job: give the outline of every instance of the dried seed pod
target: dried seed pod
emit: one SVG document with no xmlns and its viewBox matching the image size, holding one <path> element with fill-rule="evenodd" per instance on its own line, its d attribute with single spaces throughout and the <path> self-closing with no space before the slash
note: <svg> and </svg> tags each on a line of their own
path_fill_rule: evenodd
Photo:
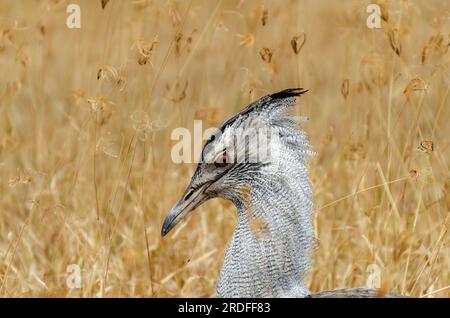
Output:
<svg viewBox="0 0 450 318">
<path fill-rule="evenodd" d="M 303 32 L 298 35 L 294 36 L 291 40 L 291 46 L 295 54 L 299 54 L 306 41 L 306 34 Z"/>
<path fill-rule="evenodd" d="M 143 41 L 138 41 L 137 44 L 138 54 L 139 52 L 138 63 L 140 65 L 144 65 L 148 63 L 155 47 L 158 42 L 158 36 L 155 36 L 151 43 L 147 43 Z"/>
<path fill-rule="evenodd" d="M 181 50 L 181 43 L 183 36 L 182 32 L 180 31 L 176 33 L 175 36 L 176 50 L 177 54 L 180 54 Z"/>
<path fill-rule="evenodd" d="M 99 68 L 97 72 L 97 80 L 98 80 L 102 79 L 106 77 L 106 70 L 104 66 L 103 66 Z"/>
<path fill-rule="evenodd" d="M 444 41 L 444 37 L 441 32 L 436 34 L 430 37 L 426 44 L 423 46 L 421 54 L 421 61 L 423 65 L 428 58 L 428 57 L 433 56 L 433 55 L 437 57 L 441 56 L 447 53 L 450 43 L 445 45 Z"/>
<path fill-rule="evenodd" d="M 426 90 L 428 86 L 427 85 L 425 81 L 423 79 L 416 77 L 409 81 L 404 90 L 403 93 L 407 99 L 409 99 L 413 91 L 424 90 Z"/>
<path fill-rule="evenodd" d="M 47 32 L 46 26 L 42 24 L 41 23 L 38 27 L 38 29 L 41 34 L 42 35 L 44 36 Z"/>
<path fill-rule="evenodd" d="M 272 59 L 273 54 L 269 48 L 262 48 L 259 53 L 263 61 L 270 63 Z"/>
<path fill-rule="evenodd" d="M 349 94 L 349 79 L 343 79 L 341 85 L 341 93 L 344 98 L 344 99 L 348 99 L 347 98 Z"/>
<path fill-rule="evenodd" d="M 391 48 L 392 48 L 395 53 L 399 56 L 401 55 L 401 45 L 399 36 L 399 32 L 397 28 L 394 28 L 388 32 L 388 36 Z"/>
<path fill-rule="evenodd" d="M 263 7 L 263 9 L 261 15 L 261 20 L 262 26 L 265 26 L 267 24 L 268 16 L 268 12 L 267 8 Z"/>
<path fill-rule="evenodd" d="M 419 174 L 417 170 L 413 169 L 409 171 L 409 176 L 414 179 L 418 177 Z"/>
<path fill-rule="evenodd" d="M 424 45 L 423 50 L 422 48 L 421 59 L 421 63 L 424 64 L 427 58 L 428 54 L 428 50 L 429 46 L 428 45 Z"/>
<path fill-rule="evenodd" d="M 110 0 L 101 0 L 101 5 L 103 10 L 105 8 L 107 4 Z"/>
<path fill-rule="evenodd" d="M 97 70 L 97 80 L 105 81 L 106 84 L 110 84 L 111 86 L 109 87 L 118 87 L 120 91 L 121 90 L 125 89 L 126 83 L 126 79 L 123 75 L 119 74 L 124 71 L 121 68 L 118 70 L 112 66 L 104 65 Z"/>
<path fill-rule="evenodd" d="M 419 146 L 417 148 L 419 151 L 430 154 L 429 153 L 433 152 L 434 148 L 434 144 L 432 140 L 424 140 L 422 141 L 421 141 Z"/>
</svg>

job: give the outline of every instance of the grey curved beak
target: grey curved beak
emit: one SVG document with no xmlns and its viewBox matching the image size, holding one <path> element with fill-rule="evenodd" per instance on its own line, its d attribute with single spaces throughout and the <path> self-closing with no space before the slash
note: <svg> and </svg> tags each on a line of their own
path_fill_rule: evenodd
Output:
<svg viewBox="0 0 450 318">
<path fill-rule="evenodd" d="M 182 197 L 172 208 L 169 212 L 164 221 L 162 226 L 161 233 L 162 238 L 181 220 L 188 214 L 206 200 L 207 198 L 205 191 L 209 184 L 205 184 L 200 187 L 194 190 L 189 187 Z"/>
</svg>

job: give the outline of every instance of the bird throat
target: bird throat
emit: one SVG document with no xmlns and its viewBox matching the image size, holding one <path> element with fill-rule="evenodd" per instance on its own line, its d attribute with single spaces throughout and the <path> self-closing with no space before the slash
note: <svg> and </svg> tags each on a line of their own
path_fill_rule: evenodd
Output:
<svg viewBox="0 0 450 318">
<path fill-rule="evenodd" d="M 236 229 L 229 243 L 217 287 L 217 293 L 219 297 L 299 297 L 306 296 L 309 292 L 302 281 L 309 270 L 311 248 L 313 240 L 313 229 L 311 217 L 311 188 L 306 168 L 302 163 L 294 169 L 286 167 L 273 173 L 262 175 L 255 175 L 241 186 L 239 196 L 233 201 L 237 208 L 238 218 Z"/>
</svg>

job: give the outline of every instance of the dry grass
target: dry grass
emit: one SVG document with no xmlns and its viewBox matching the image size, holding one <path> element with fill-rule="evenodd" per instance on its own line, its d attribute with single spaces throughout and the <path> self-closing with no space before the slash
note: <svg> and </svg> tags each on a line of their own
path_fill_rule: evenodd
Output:
<svg viewBox="0 0 450 318">
<path fill-rule="evenodd" d="M 224 251 L 236 220 L 234 206 L 217 199 L 202 206 L 163 240 L 158 233 L 164 216 L 186 185 L 195 165 L 175 165 L 170 159 L 172 128 L 183 126 L 192 128 L 194 119 L 204 119 L 204 126 L 213 126 L 257 97 L 287 87 L 306 87 L 311 91 L 302 97 L 297 111 L 311 119 L 305 126 L 317 155 L 311 162 L 316 212 L 315 220 L 319 243 L 313 258 L 314 266 L 308 280 L 312 290 L 365 285 L 370 263 L 382 269 L 382 288 L 415 296 L 450 296 L 450 260 L 448 228 L 450 221 L 450 131 L 449 74 L 450 10 L 447 1 L 383 1 L 383 29 L 371 30 L 365 26 L 367 2 L 361 1 L 126 1 L 112 0 L 102 11 L 100 1 L 81 0 L 82 24 L 80 31 L 65 28 L 67 1 L 12 1 L 0 1 L 0 254 L 0 296 L 189 296 L 213 296 Z M 81 290 L 66 288 L 66 267 L 73 263 L 81 265 L 83 277 Z"/>
</svg>

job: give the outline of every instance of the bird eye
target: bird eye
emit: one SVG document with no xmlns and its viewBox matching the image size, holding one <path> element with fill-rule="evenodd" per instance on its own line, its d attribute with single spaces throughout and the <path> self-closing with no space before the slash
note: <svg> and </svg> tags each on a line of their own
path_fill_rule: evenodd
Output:
<svg viewBox="0 0 450 318">
<path fill-rule="evenodd" d="M 213 164 L 217 167 L 223 167 L 227 166 L 227 163 L 225 162 L 216 162 Z"/>
<path fill-rule="evenodd" d="M 229 165 L 227 155 L 225 150 L 223 150 L 220 154 L 216 155 L 215 160 L 215 161 L 207 163 L 207 167 L 210 169 L 221 168 L 225 167 Z"/>
<path fill-rule="evenodd" d="M 209 169 L 222 168 L 228 165 L 227 164 L 226 162 L 214 162 L 212 163 L 208 163 L 207 165 Z"/>
<path fill-rule="evenodd" d="M 227 155 L 225 150 L 221 153 L 222 154 L 218 156 L 218 160 L 214 163 L 216 167 L 223 167 L 227 166 Z"/>
</svg>

